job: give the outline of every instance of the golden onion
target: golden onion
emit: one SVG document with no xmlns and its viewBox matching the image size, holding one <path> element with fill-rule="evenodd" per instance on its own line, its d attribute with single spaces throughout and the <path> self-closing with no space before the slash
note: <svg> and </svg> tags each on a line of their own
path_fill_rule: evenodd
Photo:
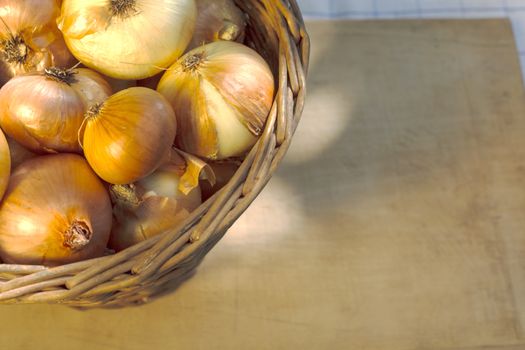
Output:
<svg viewBox="0 0 525 350">
<path fill-rule="evenodd" d="M 85 65 L 113 78 L 124 79 L 142 79 L 155 75 L 175 61 L 184 51 L 192 37 L 196 13 L 196 6 L 194 0 L 88 0 L 63 0 L 62 11 L 57 23 L 72 54 Z"/>
<path fill-rule="evenodd" d="M 46 68 L 45 72 L 33 73 L 14 77 L 0 89 L 0 125 L 6 133 L 22 145 L 33 151 L 53 153 L 60 152 L 81 152 L 78 140 L 78 134 L 86 113 L 89 107 L 105 100 L 111 93 L 111 88 L 101 75 L 89 69 L 83 68 L 72 70 L 68 70 L 56 68 Z"/>
<path fill-rule="evenodd" d="M 190 153 L 213 160 L 242 155 L 255 143 L 262 130 L 273 101 L 274 87 L 274 79 L 269 67 L 262 57 L 253 50 L 241 44 L 227 41 L 218 41 L 194 49 L 179 59 L 161 78 L 157 90 L 166 97 L 173 107 L 180 129 L 176 142 L 179 148 Z"/>
<path fill-rule="evenodd" d="M 73 154 L 59 154 L 36 157 L 23 163 L 13 173 L 3 201 L 0 206 L 0 257 L 5 263 L 28 264 L 35 264 L 51 266 L 74 262 L 103 255 L 109 238 L 112 220 L 111 201 L 104 185 L 81 156 Z"/>
<path fill-rule="evenodd" d="M 163 96 L 154 90 L 141 87 L 134 87 L 120 91 L 113 95 L 104 102 L 91 108 L 86 119 L 83 140 L 84 153 L 90 165 L 101 178 L 112 184 L 127 184 L 132 183 L 152 173 L 168 156 L 175 137 L 177 124 L 173 110 Z"/>
</svg>

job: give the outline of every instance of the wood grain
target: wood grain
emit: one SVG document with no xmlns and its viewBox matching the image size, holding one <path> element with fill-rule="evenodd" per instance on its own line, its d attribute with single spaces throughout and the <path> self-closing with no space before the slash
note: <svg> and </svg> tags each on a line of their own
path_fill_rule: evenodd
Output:
<svg viewBox="0 0 525 350">
<path fill-rule="evenodd" d="M 71 309 L 49 306 L 3 306 L 0 316 L 1 329 L 0 348 L 107 349 L 323 349 L 406 350 L 516 350 L 525 348 L 525 105 L 519 62 L 510 25 L 506 20 L 450 21 L 322 22 L 309 24 L 313 44 L 308 103 L 293 145 L 286 160 L 266 190 L 211 253 L 193 278 L 172 294 L 144 307 L 120 310 L 79 312 Z"/>
</svg>

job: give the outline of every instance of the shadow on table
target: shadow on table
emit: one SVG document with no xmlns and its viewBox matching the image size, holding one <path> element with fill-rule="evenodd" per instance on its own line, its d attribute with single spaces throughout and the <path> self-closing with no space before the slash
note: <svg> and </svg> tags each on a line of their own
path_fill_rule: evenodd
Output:
<svg viewBox="0 0 525 350">
<path fill-rule="evenodd" d="M 305 110 L 291 148 L 275 177 L 287 185 L 295 197 L 302 205 L 304 217 L 309 218 L 348 202 L 357 203 L 364 198 L 380 195 L 386 191 L 398 191 L 434 181 L 439 185 L 438 175 L 445 174 L 457 164 L 472 156 L 472 149 L 465 139 L 465 133 L 476 133 L 477 125 L 484 121 L 479 109 L 471 103 L 469 89 L 476 84 L 486 84 L 482 77 L 476 82 L 477 71 L 490 63 L 483 57 L 476 57 L 472 49 L 461 51 L 461 43 L 457 41 L 462 29 L 423 21 L 401 22 L 365 22 L 310 23 L 312 38 L 312 62 L 308 80 L 308 96 Z M 473 44 L 482 47 L 485 43 Z"/>
</svg>

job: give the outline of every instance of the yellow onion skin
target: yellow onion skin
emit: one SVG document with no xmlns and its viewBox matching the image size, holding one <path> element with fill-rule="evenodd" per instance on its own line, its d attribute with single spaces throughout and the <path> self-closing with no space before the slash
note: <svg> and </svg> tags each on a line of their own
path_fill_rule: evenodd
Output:
<svg viewBox="0 0 525 350">
<path fill-rule="evenodd" d="M 170 65 L 183 53 L 191 39 L 195 23 L 196 7 L 194 0 L 115 0 L 111 1 L 91 0 L 63 0 L 61 15 L 57 21 L 68 47 L 75 57 L 87 66 L 113 78 L 124 79 L 143 79 L 154 75 Z"/>
<path fill-rule="evenodd" d="M 241 44 L 227 41 L 218 41 L 194 49 L 179 59 L 161 78 L 157 90 L 166 97 L 171 104 L 177 117 L 179 132 L 176 142 L 177 146 L 186 152 L 213 160 L 218 160 L 242 155 L 255 143 L 263 128 L 273 101 L 274 89 L 274 79 L 269 67 L 262 57 L 253 50 Z"/>
<path fill-rule="evenodd" d="M 11 171 L 11 154 L 9 144 L 4 134 L 0 129 L 0 200 L 5 192 L 8 185 L 9 180 Z"/>
<path fill-rule="evenodd" d="M 90 165 L 101 178 L 112 184 L 130 184 L 150 174 L 159 167 L 168 155 L 176 134 L 177 126 L 175 115 L 171 107 L 162 95 L 154 90 L 142 87 L 134 87 L 120 91 L 113 95 L 95 110 L 86 120 L 83 141 L 84 153 Z"/>
<path fill-rule="evenodd" d="M 244 14 L 235 4 L 232 0 L 196 0 L 197 8 L 197 16 L 194 33 L 191 41 L 187 49 L 187 51 L 205 44 L 221 40 L 234 41 L 242 43 L 245 36 L 246 19 Z"/>
<path fill-rule="evenodd" d="M 111 95 L 111 89 L 108 83 L 97 73 L 89 69 L 81 68 L 73 71 L 63 70 L 47 70 L 43 73 L 32 73 L 15 77 L 0 89 L 0 125 L 6 133 L 26 148 L 39 153 L 75 152 L 80 153 L 81 149 L 78 139 L 79 130 L 83 122 L 85 114 L 90 106 L 102 102 Z M 58 78 L 57 72 L 65 74 L 62 80 Z"/>
<path fill-rule="evenodd" d="M 184 172 L 184 168 L 172 167 L 162 167 L 147 177 L 135 183 L 132 189 L 137 197 L 137 200 L 131 203 L 115 194 L 118 188 L 113 187 L 114 209 L 113 208 L 115 218 L 108 246 L 112 249 L 119 251 L 159 234 L 173 227 L 189 216 L 201 203 L 201 192 L 199 187 L 195 187 L 186 194 L 178 188 L 180 179 Z"/>
<path fill-rule="evenodd" d="M 0 0 L 0 15 L 5 23 L 0 23 L 0 86 L 4 84 L 14 76 L 35 71 L 41 71 L 45 68 L 53 66 L 62 67 L 69 67 L 73 65 L 75 60 L 69 51 L 56 24 L 56 19 L 60 10 L 56 0 Z"/>
<path fill-rule="evenodd" d="M 0 208 L 0 258 L 7 263 L 54 266 L 102 256 L 105 252 L 112 224 L 112 210 L 109 196 L 104 185 L 80 155 L 64 154 L 42 156 L 26 161 L 13 172 L 6 194 Z"/>
</svg>

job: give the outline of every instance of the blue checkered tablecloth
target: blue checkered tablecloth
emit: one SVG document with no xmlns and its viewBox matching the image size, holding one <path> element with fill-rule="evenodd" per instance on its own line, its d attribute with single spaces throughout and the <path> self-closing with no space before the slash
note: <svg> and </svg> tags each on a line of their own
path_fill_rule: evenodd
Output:
<svg viewBox="0 0 525 350">
<path fill-rule="evenodd" d="M 512 21 L 525 79 L 525 0 L 298 0 L 306 19 L 339 19 L 343 18 L 354 19 L 365 19 L 376 18 L 380 19 L 413 18 L 480 18 L 509 17 Z"/>
</svg>

